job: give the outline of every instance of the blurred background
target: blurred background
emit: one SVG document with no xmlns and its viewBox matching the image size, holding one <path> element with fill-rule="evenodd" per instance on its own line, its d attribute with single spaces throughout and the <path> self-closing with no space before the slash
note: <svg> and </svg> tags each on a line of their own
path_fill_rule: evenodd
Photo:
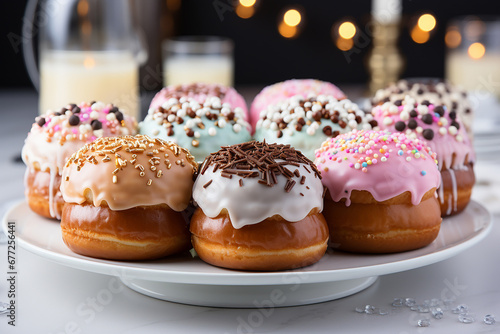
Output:
<svg viewBox="0 0 500 334">
<path fill-rule="evenodd" d="M 162 41 L 171 36 L 190 35 L 214 35 L 228 37 L 234 41 L 234 84 L 238 87 L 251 85 L 261 87 L 268 84 L 291 78 L 316 78 L 339 84 L 368 84 L 370 77 L 368 58 L 373 46 L 373 25 L 371 19 L 376 1 L 365 0 L 353 1 L 259 0 L 149 0 L 145 1 L 135 0 L 131 5 L 135 23 L 144 37 L 149 56 L 147 62 L 140 67 L 140 91 L 158 91 L 162 86 Z M 402 57 L 402 68 L 399 77 L 444 77 L 446 69 L 446 51 L 458 41 L 448 34 L 450 22 L 457 17 L 465 15 L 500 15 L 499 2 L 485 0 L 467 1 L 403 0 L 400 13 L 396 13 L 399 32 L 396 45 Z M 0 88 L 33 88 L 22 56 L 23 18 L 27 0 L 1 1 L 1 48 L 2 74 L 0 78 Z M 500 38 L 497 34 L 496 39 L 500 44 Z M 419 21 L 424 14 L 429 14 Z"/>
</svg>

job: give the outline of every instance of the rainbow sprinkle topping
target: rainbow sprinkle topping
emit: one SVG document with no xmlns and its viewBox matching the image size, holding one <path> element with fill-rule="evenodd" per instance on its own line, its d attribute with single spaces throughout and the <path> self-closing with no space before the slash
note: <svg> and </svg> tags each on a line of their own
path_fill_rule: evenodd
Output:
<svg viewBox="0 0 500 334">
<path fill-rule="evenodd" d="M 327 160 L 342 163 L 348 163 L 350 168 L 367 172 L 372 168 L 379 164 L 386 162 L 390 159 L 403 159 L 409 163 L 414 159 L 421 159 L 425 160 L 429 158 L 434 160 L 437 168 L 436 154 L 422 141 L 418 139 L 411 139 L 401 133 L 392 133 L 388 131 L 360 130 L 361 131 L 354 130 L 350 132 L 330 139 L 322 144 L 321 148 L 316 151 L 316 163 L 320 170 L 328 171 L 328 167 L 321 167 Z M 341 152 L 347 153 L 348 156 L 342 158 L 338 155 Z M 420 171 L 421 176 L 426 176 L 426 171 Z"/>
</svg>

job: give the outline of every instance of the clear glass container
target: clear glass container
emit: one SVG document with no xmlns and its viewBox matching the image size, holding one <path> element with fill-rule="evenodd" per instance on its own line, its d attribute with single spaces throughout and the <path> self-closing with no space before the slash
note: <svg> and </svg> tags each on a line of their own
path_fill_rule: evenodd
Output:
<svg viewBox="0 0 500 334">
<path fill-rule="evenodd" d="M 233 85 L 233 73 L 234 69 L 233 54 L 233 42 L 229 39 L 223 37 L 213 36 L 184 36 L 167 39 L 163 44 L 163 57 L 164 85 L 172 85 L 198 82 L 211 83 L 216 83 L 231 86 Z"/>
<path fill-rule="evenodd" d="M 34 22 L 28 18 L 38 16 L 37 26 L 26 27 L 34 33 L 38 32 L 39 56 L 38 64 L 36 63 L 32 47 L 28 47 L 24 55 L 32 80 L 39 90 L 40 96 L 39 112 L 43 113 L 50 109 L 58 109 L 69 103 L 78 103 L 84 101 L 101 101 L 107 103 L 113 103 L 132 116 L 139 117 L 139 65 L 147 60 L 147 55 L 132 21 L 132 15 L 129 1 L 117 0 L 45 0 L 38 1 L 31 0 L 27 7 L 25 22 Z"/>
<path fill-rule="evenodd" d="M 446 78 L 455 84 L 461 85 L 469 91 L 473 93 L 484 94 L 491 94 L 500 97 L 500 17 L 486 16 L 481 17 L 475 16 L 458 17 L 449 23 L 445 37 L 445 42 L 447 47 L 446 64 Z"/>
</svg>

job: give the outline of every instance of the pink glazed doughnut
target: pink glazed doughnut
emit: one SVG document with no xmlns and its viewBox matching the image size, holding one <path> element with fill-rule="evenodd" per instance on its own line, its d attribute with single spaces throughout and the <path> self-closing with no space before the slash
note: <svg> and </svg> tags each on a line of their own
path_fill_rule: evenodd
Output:
<svg viewBox="0 0 500 334">
<path fill-rule="evenodd" d="M 221 99 L 222 104 L 228 103 L 233 108 L 240 108 L 243 110 L 244 120 L 248 121 L 248 109 L 244 99 L 234 88 L 225 86 L 220 84 L 194 83 L 190 84 L 174 85 L 165 87 L 155 95 L 148 109 L 155 109 L 161 106 L 172 98 L 179 99 L 183 97 L 190 98 L 194 98 L 199 103 L 204 103 L 208 97 L 217 97 Z"/>
<path fill-rule="evenodd" d="M 457 113 L 449 109 L 444 105 L 434 105 L 425 100 L 419 103 L 412 97 L 407 96 L 403 99 L 392 102 L 387 102 L 380 106 L 375 107 L 371 112 L 381 128 L 391 131 L 404 133 L 411 138 L 418 138 L 426 142 L 429 147 L 437 154 L 438 165 L 441 173 L 441 185 L 437 192 L 441 208 L 441 213 L 443 217 L 459 213 L 466 207 L 470 200 L 472 189 L 475 182 L 473 167 L 475 156 L 470 139 L 462 122 Z"/>
<path fill-rule="evenodd" d="M 116 106 L 99 102 L 87 103 L 83 102 L 78 105 L 70 104 L 57 111 L 48 111 L 43 115 L 36 118 L 26 139 L 22 151 L 22 158 L 27 167 L 25 175 L 25 196 L 31 210 L 40 215 L 49 218 L 60 219 L 64 202 L 60 191 L 61 177 L 62 170 L 68 158 L 75 152 L 86 144 L 104 136 L 108 137 L 128 135 L 134 135 L 137 131 L 137 123 L 135 119 L 126 115 Z"/>
<path fill-rule="evenodd" d="M 340 250 L 367 253 L 388 253 L 405 251 L 424 247 L 433 241 L 438 235 L 441 221 L 439 203 L 435 195 L 440 182 L 440 178 L 435 159 L 435 155 L 424 142 L 417 139 L 410 139 L 403 134 L 384 131 L 354 131 L 325 141 L 317 152 L 315 162 L 322 175 L 322 183 L 328 190 L 325 200 L 323 213 L 330 229 L 330 246 Z"/>
<path fill-rule="evenodd" d="M 345 94 L 336 86 L 331 83 L 313 79 L 291 79 L 265 87 L 253 100 L 250 110 L 250 122 L 254 130 L 262 110 L 266 110 L 268 106 L 278 104 L 289 98 L 297 95 L 303 98 L 308 98 L 309 94 L 320 95 L 330 95 L 339 100 L 346 98 Z"/>
</svg>

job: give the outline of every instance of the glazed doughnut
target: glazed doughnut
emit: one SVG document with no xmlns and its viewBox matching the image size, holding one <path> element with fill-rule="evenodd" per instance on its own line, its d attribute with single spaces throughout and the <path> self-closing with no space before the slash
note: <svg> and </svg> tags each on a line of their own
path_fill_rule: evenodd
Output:
<svg viewBox="0 0 500 334">
<path fill-rule="evenodd" d="M 199 206 L 191 220 L 190 227 L 194 249 L 203 261 L 218 266 L 232 269 L 270 271 L 303 267 L 317 262 L 326 252 L 328 237 L 328 228 L 321 212 L 323 204 L 323 188 L 318 171 L 312 162 L 288 145 L 262 143 L 256 141 L 225 147 L 209 156 L 204 162 L 193 189 L 193 199 Z"/>
<path fill-rule="evenodd" d="M 466 207 L 470 200 L 472 189 L 475 182 L 473 167 L 475 156 L 471 141 L 457 113 L 449 110 L 445 105 L 434 105 L 426 101 L 418 103 L 412 97 L 408 96 L 393 103 L 387 102 L 380 106 L 375 107 L 372 111 L 375 118 L 379 123 L 381 128 L 396 132 L 402 132 L 411 138 L 418 138 L 426 143 L 437 156 L 438 164 L 442 180 L 437 193 L 443 217 L 459 213 Z"/>
<path fill-rule="evenodd" d="M 333 248 L 345 251 L 368 253 L 388 253 L 405 251 L 420 248 L 429 244 L 437 237 L 441 223 L 440 208 L 435 194 L 441 180 L 435 159 L 435 154 L 422 142 L 417 139 L 410 140 L 403 134 L 394 134 L 387 131 L 358 131 L 354 130 L 350 133 L 340 135 L 323 143 L 322 147 L 316 152 L 316 163 L 323 176 L 322 181 L 329 191 L 325 197 L 324 215 L 330 229 L 330 244 Z"/>
<path fill-rule="evenodd" d="M 338 100 L 343 99 L 347 96 L 335 85 L 329 82 L 312 79 L 293 79 L 273 84 L 264 88 L 254 99 L 250 108 L 250 122 L 254 130 L 262 112 L 270 105 L 277 105 L 283 102 L 287 99 L 294 96 L 300 96 L 303 98 L 308 98 L 310 94 L 317 95 L 325 95 L 332 96 Z"/>
<path fill-rule="evenodd" d="M 240 108 L 242 111 L 242 116 L 245 121 L 248 121 L 248 109 L 244 98 L 234 88 L 225 86 L 220 84 L 210 83 L 190 83 L 192 84 L 173 85 L 165 87 L 159 92 L 154 97 L 148 109 L 156 109 L 162 106 L 171 99 L 191 98 L 201 104 L 202 104 L 210 97 L 216 97 L 220 99 L 222 104 L 226 104 L 232 108 Z"/>
<path fill-rule="evenodd" d="M 473 109 L 466 90 L 457 86 L 453 85 L 448 81 L 435 78 L 423 79 L 414 78 L 416 79 L 403 79 L 383 89 L 377 91 L 372 99 L 372 106 L 384 104 L 386 102 L 393 102 L 404 99 L 407 96 L 414 98 L 417 103 L 421 103 L 427 101 L 435 105 L 445 105 L 450 112 L 454 111 L 462 121 L 469 135 L 472 136 Z"/>
<path fill-rule="evenodd" d="M 70 104 L 64 107 L 59 111 L 49 111 L 41 116 L 37 117 L 25 141 L 22 151 L 22 159 L 27 166 L 25 176 L 25 195 L 30 208 L 38 214 L 48 218 L 60 219 L 64 201 L 59 189 L 62 169 L 67 159 L 81 147 L 99 137 L 135 134 L 137 130 L 137 124 L 134 118 L 125 115 L 117 107 L 99 102 L 92 103 Z"/>
<path fill-rule="evenodd" d="M 310 159 L 314 159 L 314 152 L 324 141 L 339 134 L 348 132 L 354 129 L 378 129 L 376 122 L 371 114 L 367 114 L 354 103 L 348 99 L 338 100 L 333 96 L 319 95 L 310 94 L 307 98 L 297 95 L 286 100 L 282 103 L 268 106 L 265 110 L 260 113 L 260 118 L 256 125 L 255 139 L 260 141 L 264 140 L 274 143 L 290 144 L 294 148 L 299 150 Z"/>
<path fill-rule="evenodd" d="M 194 174 L 197 164 L 187 150 L 173 143 L 138 135 L 132 136 L 101 138 L 87 144 L 70 157 L 62 172 L 61 192 L 66 203 L 63 209 L 61 224 L 63 240 L 70 249 L 78 254 L 100 258 L 120 260 L 141 260 L 158 258 L 190 249 L 190 234 L 186 223 L 181 212 L 186 209 L 190 201 Z"/>
<path fill-rule="evenodd" d="M 192 97 L 183 97 L 179 99 L 173 98 L 168 100 L 160 107 L 149 109 L 148 114 L 139 126 L 141 134 L 174 142 L 188 149 L 197 161 L 201 162 L 212 152 L 219 150 L 221 146 L 241 143 L 251 140 L 250 125 L 245 121 L 244 110 L 238 107 L 234 108 L 227 104 L 222 103 L 220 97 L 209 97 L 200 103 Z"/>
</svg>

